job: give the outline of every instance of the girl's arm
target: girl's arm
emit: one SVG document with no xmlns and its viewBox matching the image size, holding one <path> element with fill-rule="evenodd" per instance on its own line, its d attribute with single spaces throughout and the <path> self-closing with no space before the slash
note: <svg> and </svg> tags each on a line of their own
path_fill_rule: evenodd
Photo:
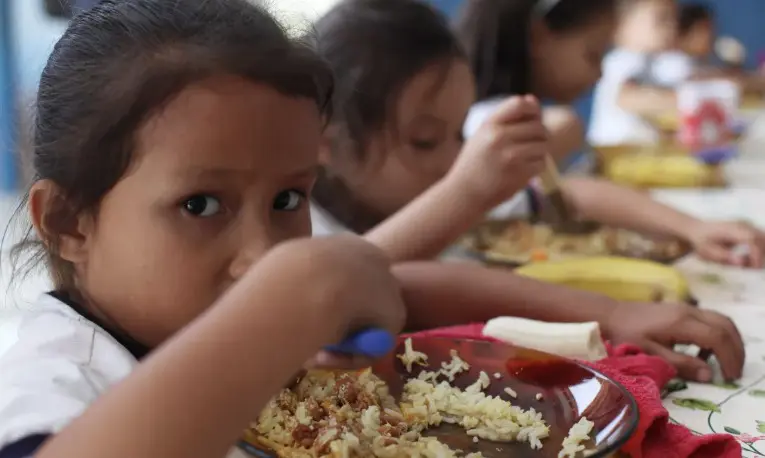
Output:
<svg viewBox="0 0 765 458">
<path fill-rule="evenodd" d="M 603 296 L 524 278 L 503 270 L 492 270 L 481 266 L 464 263 L 450 263 L 422 262 L 396 266 L 393 271 L 402 284 L 408 311 L 408 323 L 413 329 L 445 326 L 484 321 L 499 316 L 515 316 L 544 321 L 561 322 L 595 321 L 599 323 L 604 337 L 615 343 L 627 343 L 639 346 L 649 353 L 664 357 L 677 367 L 682 377 L 707 382 L 711 380 L 710 367 L 700 359 L 672 352 L 672 347 L 677 343 L 687 343 L 713 350 L 727 378 L 733 381 L 741 376 L 745 354 L 743 342 L 734 324 L 727 318 L 714 312 L 680 304 L 627 303 L 615 301 Z"/>
<path fill-rule="evenodd" d="M 620 108 L 639 116 L 649 117 L 669 113 L 674 113 L 677 109 L 676 95 L 675 90 L 642 85 L 635 82 L 626 82 L 621 88 L 618 95 L 617 102 Z"/>
<path fill-rule="evenodd" d="M 395 265 L 394 273 L 402 284 L 408 311 L 407 327 L 413 330 L 485 321 L 500 316 L 514 316 L 542 321 L 561 322 L 574 322 L 597 321 L 605 326 L 617 302 L 605 296 L 577 290 L 525 278 L 502 269 L 490 269 L 480 265 L 465 263 L 418 262 Z"/>
<path fill-rule="evenodd" d="M 108 392 L 69 426 L 48 441 L 35 458 L 77 457 L 82 458 L 194 458 L 223 457 L 238 440 L 247 424 L 255 418 L 263 407 L 322 346 L 338 341 L 348 327 L 354 314 L 358 318 L 360 290 L 353 298 L 347 294 L 360 279 L 369 290 L 369 271 L 363 266 L 370 263 L 390 277 L 388 263 L 357 254 L 327 256 L 321 251 L 310 251 L 304 243 L 288 256 L 262 261 L 241 280 L 209 311 L 157 350 L 123 382 Z M 359 243 L 336 248 L 359 253 Z M 379 309 L 395 309 L 395 304 L 377 302 Z M 354 256 L 362 258 L 354 264 L 339 259 Z M 333 268 L 328 269 L 324 261 L 334 261 Z M 358 276 L 354 280 L 351 267 L 355 267 Z"/>
<path fill-rule="evenodd" d="M 585 143 L 585 129 L 580 119 L 571 107 L 563 106 L 557 106 L 543 108 L 543 122 L 549 133 L 549 147 L 551 156 L 558 162 L 564 161 L 573 153 L 580 150 Z"/>
<path fill-rule="evenodd" d="M 590 178 L 567 178 L 565 182 L 565 194 L 581 219 L 596 221 L 607 225 L 620 227 L 640 232 L 677 237 L 689 241 L 693 232 L 702 221 L 671 208 L 654 200 L 647 194 L 603 180 Z"/>
<path fill-rule="evenodd" d="M 394 262 L 435 258 L 477 224 L 481 222 L 490 209 L 489 205 L 482 204 L 482 199 L 478 198 L 447 176 L 396 213 L 388 218 L 364 236 L 367 240 L 383 249 Z"/>
</svg>

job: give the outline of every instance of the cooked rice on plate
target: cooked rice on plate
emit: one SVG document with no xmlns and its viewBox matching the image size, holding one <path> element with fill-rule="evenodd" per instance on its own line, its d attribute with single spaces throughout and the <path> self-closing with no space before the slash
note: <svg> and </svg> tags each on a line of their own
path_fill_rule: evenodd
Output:
<svg viewBox="0 0 765 458">
<path fill-rule="evenodd" d="M 368 369 L 356 372 L 309 371 L 295 387 L 284 390 L 271 400 L 248 432 L 248 440 L 273 450 L 282 458 L 312 458 L 325 457 L 338 458 L 373 457 L 388 458 L 408 457 L 423 458 L 482 458 L 482 453 L 469 453 L 452 449 L 437 439 L 424 434 L 428 428 L 446 424 L 460 425 L 477 442 L 481 439 L 497 442 L 527 442 L 532 449 L 541 449 L 549 433 L 549 427 L 540 414 L 532 408 L 524 410 L 497 396 L 486 395 L 485 391 L 491 383 L 491 378 L 483 371 L 473 384 L 462 390 L 451 385 L 457 375 L 471 368 L 453 349 L 451 361 L 442 363 L 437 371 L 424 371 L 406 382 L 400 402 L 396 402 L 385 383 Z M 572 458 L 591 455 L 582 442 L 589 441 L 594 424 L 583 417 L 571 429 L 558 456 L 562 458 Z M 427 355 L 413 349 L 411 339 L 407 339 L 403 355 L 398 355 L 409 373 L 414 365 L 427 366 Z"/>
</svg>

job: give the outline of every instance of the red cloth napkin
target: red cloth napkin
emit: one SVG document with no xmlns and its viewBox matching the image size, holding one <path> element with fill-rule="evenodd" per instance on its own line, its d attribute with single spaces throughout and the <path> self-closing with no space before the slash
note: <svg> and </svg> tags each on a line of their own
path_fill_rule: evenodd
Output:
<svg viewBox="0 0 765 458">
<path fill-rule="evenodd" d="M 636 432 L 621 450 L 634 458 L 740 458 L 742 454 L 741 446 L 732 435 L 725 434 L 695 435 L 686 427 L 669 423 L 669 414 L 662 404 L 660 390 L 676 373 L 673 367 L 661 358 L 644 354 L 638 347 L 623 345 L 614 348 L 607 345 L 609 357 L 597 362 L 582 362 L 586 365 L 600 372 L 621 384 L 632 394 L 638 405 L 640 417 Z M 417 337 L 436 337 L 496 340 L 482 335 L 484 323 L 435 329 L 412 334 Z"/>
</svg>

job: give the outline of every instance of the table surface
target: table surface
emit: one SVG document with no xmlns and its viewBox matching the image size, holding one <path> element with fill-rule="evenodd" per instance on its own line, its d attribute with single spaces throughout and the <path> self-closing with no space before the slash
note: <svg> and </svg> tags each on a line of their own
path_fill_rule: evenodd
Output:
<svg viewBox="0 0 765 458">
<path fill-rule="evenodd" d="M 731 317 L 739 328 L 745 341 L 747 354 L 744 377 L 734 385 L 720 386 L 690 383 L 686 390 L 672 394 L 664 401 L 673 421 L 685 425 L 698 434 L 719 433 L 727 432 L 737 436 L 744 450 L 743 456 L 747 458 L 765 456 L 765 333 L 765 271 L 742 270 L 710 264 L 692 257 L 681 261 L 676 266 L 687 276 L 695 297 L 699 299 L 702 307 L 719 311 Z M 742 145 L 740 157 L 726 166 L 726 174 L 732 186 L 724 190 L 690 190 L 658 191 L 654 193 L 656 199 L 698 216 L 710 219 L 744 219 L 765 229 L 765 114 L 756 120 Z"/>
</svg>

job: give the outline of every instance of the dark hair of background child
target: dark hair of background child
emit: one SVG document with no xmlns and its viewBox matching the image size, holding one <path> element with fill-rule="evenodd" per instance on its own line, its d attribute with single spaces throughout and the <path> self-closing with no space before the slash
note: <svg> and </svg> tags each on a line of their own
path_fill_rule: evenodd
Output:
<svg viewBox="0 0 765 458">
<path fill-rule="evenodd" d="M 541 19 L 554 33 L 566 33 L 578 30 L 603 14 L 611 14 L 617 6 L 617 0 L 467 0 L 456 24 L 456 32 L 465 49 L 476 79 L 479 100 L 500 96 L 531 93 L 530 26 L 535 19 Z"/>
<path fill-rule="evenodd" d="M 462 50 L 445 17 L 425 2 L 414 0 L 345 0 L 337 5 L 315 24 L 318 53 L 328 62 L 337 77 L 333 101 L 334 111 L 331 124 L 337 139 L 331 150 L 337 161 L 366 161 L 370 159 L 365 154 L 370 137 L 388 126 L 396 126 L 395 112 L 400 92 L 411 79 L 429 66 L 444 64 L 444 79 L 453 58 L 464 58 Z M 364 232 L 383 219 L 383 215 L 364 215 L 365 211 L 353 200 L 348 191 L 337 179 L 330 179 L 331 172 L 321 176 L 313 192 L 314 200 L 346 226 L 358 232 Z"/>
<path fill-rule="evenodd" d="M 25 266 L 30 269 L 45 261 L 57 289 L 75 293 L 72 266 L 56 255 L 57 238 L 76 226 L 77 217 L 84 212 L 95 212 L 101 200 L 121 178 L 131 162 L 136 132 L 142 124 L 188 85 L 214 75 L 233 75 L 267 85 L 288 96 L 312 99 L 327 115 L 333 84 L 331 72 L 310 47 L 291 40 L 280 25 L 264 10 L 245 0 L 105 0 L 92 9 L 75 16 L 54 48 L 41 77 L 37 97 L 32 156 L 34 180 L 52 180 L 61 191 L 46 216 L 53 233 L 44 235 L 44 244 L 34 236 L 30 226 L 26 231 L 24 240 L 12 249 L 12 262 L 18 272 L 21 255 L 31 254 Z M 26 207 L 24 202 L 17 211 L 17 216 Z"/>
<path fill-rule="evenodd" d="M 678 15 L 678 35 L 683 36 L 690 32 L 697 24 L 704 22 L 712 22 L 714 19 L 714 12 L 709 6 L 701 3 L 680 4 Z"/>
</svg>

